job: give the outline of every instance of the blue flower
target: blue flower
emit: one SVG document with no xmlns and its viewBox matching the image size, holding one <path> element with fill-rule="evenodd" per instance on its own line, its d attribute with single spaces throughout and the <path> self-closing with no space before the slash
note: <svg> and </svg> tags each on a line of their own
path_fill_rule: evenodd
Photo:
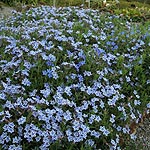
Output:
<svg viewBox="0 0 150 150">
<path fill-rule="evenodd" d="M 81 125 L 79 121 L 75 120 L 74 120 L 72 124 L 74 125 L 72 126 L 74 130 L 75 131 L 79 130 L 79 129 Z"/>
<path fill-rule="evenodd" d="M 47 70 L 47 74 L 50 79 L 52 76 L 52 70 L 48 69 Z"/>
<path fill-rule="evenodd" d="M 149 103 L 145 106 L 148 108 L 150 108 L 150 103 Z"/>
<path fill-rule="evenodd" d="M 69 96 L 71 96 L 72 95 L 71 88 L 67 86 L 66 86 L 64 90 L 65 93 Z"/>
<path fill-rule="evenodd" d="M 10 133 L 13 133 L 14 131 L 15 124 L 12 122 L 9 123 L 4 125 L 3 129 L 5 130 L 3 131 L 6 131 Z"/>
<path fill-rule="evenodd" d="M 48 60 L 52 62 L 55 62 L 56 61 L 56 57 L 54 55 L 50 54 L 48 56 Z"/>
<path fill-rule="evenodd" d="M 93 130 L 91 132 L 91 136 L 93 136 L 97 138 L 99 138 L 101 134 L 97 131 Z"/>
<path fill-rule="evenodd" d="M 43 71 L 43 75 L 46 75 L 50 78 L 52 78 L 52 70 L 50 69 L 45 70 Z"/>
<path fill-rule="evenodd" d="M 29 62 L 25 60 L 24 63 L 24 67 L 25 65 L 26 69 L 30 70 L 34 65 L 33 65 Z"/>
<path fill-rule="evenodd" d="M 26 86 L 30 86 L 31 84 L 32 83 L 28 80 L 30 79 L 25 78 L 22 80 L 22 84 Z"/>
<path fill-rule="evenodd" d="M 111 115 L 110 120 L 108 120 L 112 123 L 116 122 L 115 121 L 115 118 L 116 116 L 112 114 Z"/>
<path fill-rule="evenodd" d="M 13 108 L 14 110 L 14 105 L 10 102 L 12 101 L 6 101 L 5 105 L 3 106 L 10 109 L 9 110 Z"/>
<path fill-rule="evenodd" d="M 123 127 L 119 126 L 115 129 L 118 129 L 116 130 L 120 132 L 122 129 L 122 128 Z"/>
<path fill-rule="evenodd" d="M 68 136 L 68 137 L 72 135 L 72 133 L 70 129 L 69 129 L 65 131 L 67 136 Z"/>
<path fill-rule="evenodd" d="M 113 96 L 113 98 L 109 99 L 108 100 L 108 105 L 113 106 L 111 105 L 115 106 L 116 105 L 116 101 L 119 99 L 118 95 L 117 95 Z"/>
<path fill-rule="evenodd" d="M 51 61 L 47 60 L 49 61 L 46 61 L 47 66 L 54 66 L 54 65 Z"/>
<path fill-rule="evenodd" d="M 100 107 L 103 109 L 105 106 L 105 104 L 101 99 L 100 103 Z"/>
<path fill-rule="evenodd" d="M 29 70 L 25 69 L 26 70 L 22 70 L 21 73 L 22 75 L 29 76 Z"/>
<path fill-rule="evenodd" d="M 84 76 L 91 76 L 93 74 L 89 71 L 84 71 Z"/>
<path fill-rule="evenodd" d="M 26 121 L 26 117 L 23 117 L 23 116 L 17 120 L 18 124 L 20 125 L 25 123 Z"/>
<path fill-rule="evenodd" d="M 22 140 L 21 137 L 17 137 L 17 136 L 13 138 L 13 143 L 18 143 L 18 145 L 21 141 Z"/>
<path fill-rule="evenodd" d="M 77 75 L 77 76 L 79 80 L 79 82 L 83 82 L 84 79 L 82 75 Z"/>
<path fill-rule="evenodd" d="M 95 115 L 91 115 L 88 120 L 88 121 L 91 125 L 95 120 Z"/>
<path fill-rule="evenodd" d="M 95 92 L 94 89 L 89 86 L 87 87 L 87 91 L 86 91 L 88 95 L 93 94 Z"/>
<path fill-rule="evenodd" d="M 1 93 L 0 95 L 0 99 L 5 100 L 6 98 L 6 94 L 5 93 Z"/>
<path fill-rule="evenodd" d="M 106 51 L 100 48 L 94 48 L 94 49 L 97 53 L 98 56 L 100 56 L 100 54 L 106 53 L 104 52 Z"/>
<path fill-rule="evenodd" d="M 136 106 L 141 104 L 141 101 L 139 100 L 134 100 L 134 105 Z"/>
<path fill-rule="evenodd" d="M 50 85 L 44 84 L 45 88 L 46 89 L 40 90 L 41 95 L 42 93 L 43 95 L 43 97 L 46 98 L 50 95 L 51 91 L 50 87 L 48 86 Z"/>
<path fill-rule="evenodd" d="M 133 134 L 130 134 L 131 139 L 133 140 L 137 139 L 137 135 L 135 133 L 131 133 Z"/>
<path fill-rule="evenodd" d="M 72 115 L 70 111 L 67 110 L 63 115 L 64 115 L 64 119 L 67 121 L 71 120 L 72 119 Z"/>
<path fill-rule="evenodd" d="M 130 129 L 128 127 L 124 127 L 123 129 L 122 127 L 123 133 L 125 133 L 129 134 Z"/>
<path fill-rule="evenodd" d="M 10 140 L 11 141 L 10 135 L 9 137 L 7 133 L 8 132 L 3 132 L 0 136 L 0 144 L 3 144 L 4 145 L 5 141 L 7 144 Z"/>
<path fill-rule="evenodd" d="M 14 143 L 13 145 L 10 145 L 8 149 L 9 150 L 22 150 L 22 146 L 18 145 L 17 147 Z"/>
<path fill-rule="evenodd" d="M 110 133 L 111 132 L 104 127 L 106 126 L 100 126 L 99 130 L 104 134 L 102 135 L 108 136 Z"/>
<path fill-rule="evenodd" d="M 89 140 L 86 140 L 86 143 L 91 146 L 94 146 L 95 142 L 91 139 L 87 139 Z"/>
</svg>

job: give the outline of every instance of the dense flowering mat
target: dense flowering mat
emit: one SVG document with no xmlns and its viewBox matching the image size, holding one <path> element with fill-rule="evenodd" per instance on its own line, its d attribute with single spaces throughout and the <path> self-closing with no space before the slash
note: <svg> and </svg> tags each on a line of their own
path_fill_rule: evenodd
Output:
<svg viewBox="0 0 150 150">
<path fill-rule="evenodd" d="M 11 18 L 0 22 L 0 41 L 1 45 L 0 50 L 0 149 L 9 150 L 26 150 L 39 149 L 44 150 L 53 149 L 65 149 L 69 150 L 78 149 L 120 149 L 124 144 L 124 138 L 135 138 L 134 132 L 130 128 L 131 121 L 139 122 L 145 109 L 150 107 L 150 57 L 149 52 L 150 40 L 150 27 L 134 26 L 117 16 L 112 16 L 106 13 L 102 15 L 98 10 L 84 9 L 76 7 L 54 8 L 55 7 L 41 6 L 43 7 L 33 8 L 24 13 L 15 13 Z"/>
</svg>

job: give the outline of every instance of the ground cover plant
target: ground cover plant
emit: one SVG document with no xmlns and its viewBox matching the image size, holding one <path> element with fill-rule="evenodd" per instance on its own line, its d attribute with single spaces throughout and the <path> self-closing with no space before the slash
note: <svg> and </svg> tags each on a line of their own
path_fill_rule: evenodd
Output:
<svg viewBox="0 0 150 150">
<path fill-rule="evenodd" d="M 130 125 L 134 122 L 138 124 L 142 118 L 144 112 L 149 113 L 150 103 L 150 56 L 149 52 L 150 40 L 150 27 L 148 22 L 143 25 L 135 25 L 117 16 L 99 12 L 98 10 L 86 9 L 75 7 L 63 7 L 57 8 L 45 6 L 33 8 L 23 13 L 14 12 L 14 15 L 10 19 L 0 21 L 0 105 L 0 149 L 9 150 L 16 150 L 41 149 L 46 150 L 50 149 L 60 150 L 65 149 L 69 150 L 78 149 L 82 150 L 101 149 L 120 149 L 126 146 L 123 139 L 136 139 L 134 128 Z"/>
</svg>

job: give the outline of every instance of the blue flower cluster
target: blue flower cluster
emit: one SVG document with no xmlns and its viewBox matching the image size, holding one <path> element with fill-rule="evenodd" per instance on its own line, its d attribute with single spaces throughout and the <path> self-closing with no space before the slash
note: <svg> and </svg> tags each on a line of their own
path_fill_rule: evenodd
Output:
<svg viewBox="0 0 150 150">
<path fill-rule="evenodd" d="M 110 16 L 110 14 L 101 14 L 98 10 L 84 9 L 76 7 L 57 8 L 45 6 L 42 6 L 37 8 L 33 8 L 24 13 L 15 13 L 13 17 L 0 22 L 0 29 L 2 45 L 0 49 L 0 131 L 0 148 L 8 150 L 23 150 L 25 145 L 27 149 L 32 149 L 35 145 L 42 150 L 48 150 L 56 141 L 64 146 L 64 141 L 69 143 L 89 145 L 95 149 L 103 148 L 103 145 L 110 149 L 120 149 L 120 140 L 124 135 L 133 137 L 134 133 L 131 132 L 130 125 L 131 121 L 139 122 L 142 116 L 142 112 L 139 106 L 150 108 L 147 95 L 142 95 L 143 87 L 149 85 L 150 78 L 146 75 L 142 74 L 149 69 L 142 66 L 146 59 L 146 55 L 142 55 L 149 43 L 147 39 L 150 38 L 150 34 L 145 32 L 142 36 L 140 29 L 135 30 L 129 22 L 126 22 L 117 16 Z M 143 97 L 148 101 L 141 101 Z M 119 29 L 121 25 L 123 30 Z M 146 30 L 150 31 L 150 28 Z"/>
</svg>

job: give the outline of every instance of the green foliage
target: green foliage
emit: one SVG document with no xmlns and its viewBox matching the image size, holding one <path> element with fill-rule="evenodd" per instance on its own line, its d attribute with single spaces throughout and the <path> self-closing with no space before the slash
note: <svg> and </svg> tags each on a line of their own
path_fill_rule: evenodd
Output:
<svg viewBox="0 0 150 150">
<path fill-rule="evenodd" d="M 150 19 L 150 9 L 146 7 L 141 7 L 143 8 L 131 8 L 117 9 L 114 10 L 114 13 L 118 15 L 121 15 L 128 20 L 131 20 L 135 22 L 140 22 L 145 21 Z"/>
<path fill-rule="evenodd" d="M 139 2 L 143 4 L 150 4 L 150 1 L 148 0 L 127 0 L 125 1 L 135 2 Z"/>
</svg>

